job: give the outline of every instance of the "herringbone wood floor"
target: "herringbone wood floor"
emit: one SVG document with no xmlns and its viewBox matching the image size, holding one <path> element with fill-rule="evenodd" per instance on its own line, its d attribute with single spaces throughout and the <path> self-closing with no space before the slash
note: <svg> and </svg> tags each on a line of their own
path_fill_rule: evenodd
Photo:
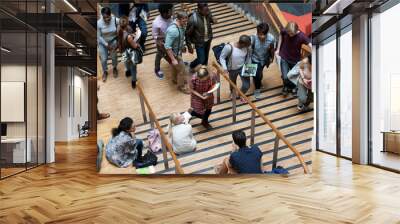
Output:
<svg viewBox="0 0 400 224">
<path fill-rule="evenodd" d="M 348 161 L 317 152 L 313 153 L 313 176 L 294 175 L 288 178 L 273 176 L 204 177 L 198 176 L 186 177 L 160 176 L 156 177 L 124 176 L 98 176 L 95 169 L 96 150 L 94 137 L 67 144 L 57 144 L 56 155 L 57 163 L 40 167 L 10 178 L 0 181 L 0 223 L 174 223 L 343 223 L 400 223 L 400 175 L 367 166 L 353 165 Z"/>
</svg>

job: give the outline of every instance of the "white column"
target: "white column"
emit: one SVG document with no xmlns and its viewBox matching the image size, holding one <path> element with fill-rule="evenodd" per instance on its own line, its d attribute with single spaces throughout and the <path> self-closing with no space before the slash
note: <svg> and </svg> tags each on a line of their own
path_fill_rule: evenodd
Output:
<svg viewBox="0 0 400 224">
<path fill-rule="evenodd" d="M 354 163 L 361 164 L 368 164 L 368 38 L 368 15 L 363 15 L 353 20 L 352 29 L 353 32 L 352 37 L 352 65 L 353 63 L 352 70 L 353 75 L 352 84 L 352 92 L 353 96 L 352 107 L 352 159 Z"/>
<path fill-rule="evenodd" d="M 46 71 L 46 95 L 47 99 L 46 116 L 47 114 L 46 121 L 46 141 L 47 145 L 46 152 L 46 163 L 51 163 L 55 161 L 55 146 L 54 142 L 55 130 L 55 49 L 54 34 L 47 34 L 46 39 L 46 48 L 47 46 L 46 57 L 47 64 Z"/>
</svg>

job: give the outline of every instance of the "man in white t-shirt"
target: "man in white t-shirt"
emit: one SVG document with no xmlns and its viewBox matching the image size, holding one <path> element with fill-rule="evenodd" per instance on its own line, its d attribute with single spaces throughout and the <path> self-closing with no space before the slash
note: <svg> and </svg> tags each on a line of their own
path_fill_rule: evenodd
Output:
<svg viewBox="0 0 400 224">
<path fill-rule="evenodd" d="M 238 42 L 231 44 L 226 44 L 223 49 L 220 56 L 219 60 L 224 70 L 229 73 L 229 77 L 236 85 L 237 76 L 241 74 L 242 68 L 245 64 L 251 63 L 251 48 L 250 50 L 251 42 L 251 38 L 247 35 L 241 35 Z M 245 95 L 248 90 L 250 86 L 250 77 L 246 77 L 240 76 L 242 83 L 241 90 Z M 244 103 L 244 98 L 240 100 Z M 231 89 L 232 92 L 232 86 Z"/>
</svg>

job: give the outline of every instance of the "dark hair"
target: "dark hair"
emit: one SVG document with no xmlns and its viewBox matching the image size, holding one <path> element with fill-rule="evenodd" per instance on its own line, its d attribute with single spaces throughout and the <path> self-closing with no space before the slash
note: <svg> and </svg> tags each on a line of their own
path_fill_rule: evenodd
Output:
<svg viewBox="0 0 400 224">
<path fill-rule="evenodd" d="M 198 9 L 203 9 L 204 7 L 208 7 L 208 4 L 206 3 L 198 3 L 197 6 Z"/>
<path fill-rule="evenodd" d="M 169 12 L 171 9 L 172 11 L 173 5 L 174 4 L 160 3 L 158 7 L 158 10 L 160 14 L 164 14 Z"/>
<path fill-rule="evenodd" d="M 261 24 L 257 25 L 257 32 L 263 33 L 265 35 L 268 33 L 269 29 L 269 25 L 266 23 L 259 23 Z"/>
<path fill-rule="evenodd" d="M 120 121 L 118 128 L 113 128 L 112 131 L 112 135 L 113 137 L 117 136 L 120 132 L 124 131 L 129 133 L 128 131 L 130 130 L 133 124 L 133 120 L 127 116 Z"/>
<path fill-rule="evenodd" d="M 239 148 L 242 148 L 246 146 L 246 137 L 245 133 L 241 130 L 237 130 L 232 133 L 232 137 L 235 144 L 239 146 Z"/>
<path fill-rule="evenodd" d="M 250 46 L 251 44 L 251 38 L 247 35 L 241 35 L 239 39 L 239 44 L 246 45 L 246 46 Z"/>
<path fill-rule="evenodd" d="M 101 14 L 104 15 L 111 15 L 111 9 L 108 7 L 103 7 L 101 10 Z"/>
</svg>

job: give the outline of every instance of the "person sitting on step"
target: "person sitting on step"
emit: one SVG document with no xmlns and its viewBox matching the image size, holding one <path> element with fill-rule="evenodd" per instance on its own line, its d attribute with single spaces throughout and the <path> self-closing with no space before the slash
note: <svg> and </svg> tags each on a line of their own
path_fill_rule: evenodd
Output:
<svg viewBox="0 0 400 224">
<path fill-rule="evenodd" d="M 143 142 L 141 139 L 137 139 L 134 134 L 132 135 L 135 131 L 135 127 L 134 123 L 132 119 L 128 117 L 121 120 L 118 127 L 112 129 L 112 137 L 106 146 L 106 157 L 109 162 L 116 166 L 121 168 L 125 168 L 132 164 L 135 165 L 136 162 L 142 162 L 142 158 Z"/>
<path fill-rule="evenodd" d="M 246 144 L 246 136 L 244 132 L 240 130 L 232 132 L 232 136 L 233 140 L 232 147 L 232 152 L 230 156 L 224 159 L 222 164 L 216 166 L 215 169 L 216 174 L 258 174 L 263 173 L 262 166 L 262 153 L 258 147 L 254 145 L 249 148 Z"/>
<path fill-rule="evenodd" d="M 192 126 L 187 122 L 189 118 L 185 119 L 185 116 L 180 114 L 181 113 L 174 113 L 170 115 L 170 125 L 168 131 L 168 135 L 173 148 L 174 152 L 178 155 L 189 152 L 192 152 L 196 150 L 196 145 L 197 143 L 193 136 L 192 130 Z"/>
<path fill-rule="evenodd" d="M 212 128 L 209 123 L 208 119 L 211 113 L 214 102 L 214 96 L 212 92 L 208 94 L 208 91 L 212 88 L 215 83 L 209 74 L 207 66 L 202 65 L 199 69 L 196 75 L 193 76 L 191 82 L 191 107 L 189 110 L 190 114 L 203 120 L 201 123 L 206 129 Z"/>
</svg>

